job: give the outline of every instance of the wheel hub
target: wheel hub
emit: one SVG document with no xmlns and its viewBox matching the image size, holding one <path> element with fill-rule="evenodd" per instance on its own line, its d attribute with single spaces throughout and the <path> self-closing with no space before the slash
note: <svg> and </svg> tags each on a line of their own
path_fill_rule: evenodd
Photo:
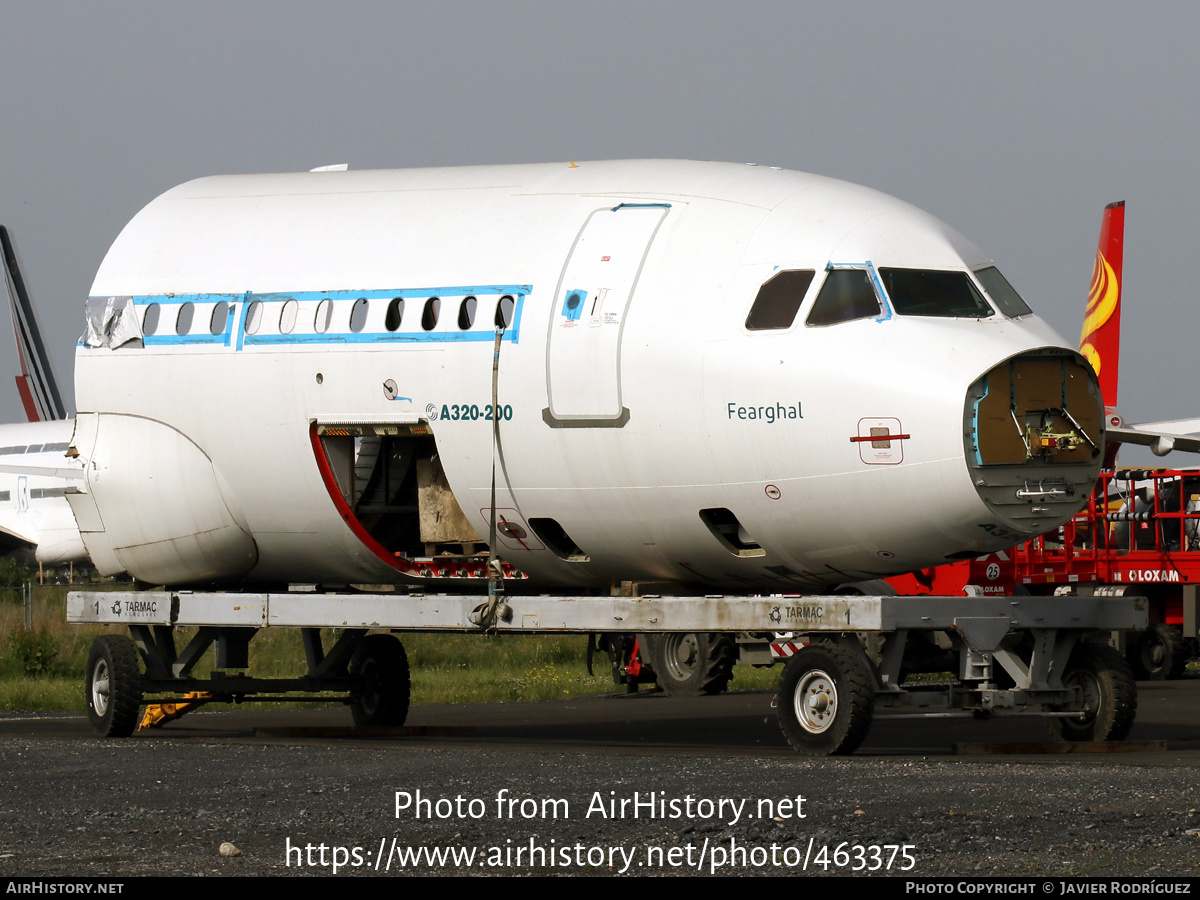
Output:
<svg viewBox="0 0 1200 900">
<path fill-rule="evenodd" d="M 91 695 L 93 711 L 99 716 L 104 716 L 108 709 L 110 697 L 110 678 L 107 664 L 104 659 L 99 659 L 93 670 Z"/>
<path fill-rule="evenodd" d="M 824 732 L 832 726 L 836 716 L 838 707 L 837 690 L 832 678 L 822 670 L 814 670 L 805 674 L 797 685 L 794 704 L 797 720 L 806 731 L 816 734 Z"/>
<path fill-rule="evenodd" d="M 686 680 L 694 669 L 699 653 L 699 649 L 696 636 L 691 633 L 667 635 L 666 639 L 667 643 L 665 657 L 669 674 L 678 681 Z"/>
<path fill-rule="evenodd" d="M 1085 723 L 1095 720 L 1100 704 L 1100 690 L 1096 679 L 1088 673 L 1080 671 L 1071 679 L 1081 692 L 1082 707 L 1077 721 Z"/>
<path fill-rule="evenodd" d="M 1161 641 L 1155 641 L 1148 646 L 1146 655 L 1150 664 L 1157 667 L 1162 665 L 1165 657 L 1165 650 Z"/>
</svg>

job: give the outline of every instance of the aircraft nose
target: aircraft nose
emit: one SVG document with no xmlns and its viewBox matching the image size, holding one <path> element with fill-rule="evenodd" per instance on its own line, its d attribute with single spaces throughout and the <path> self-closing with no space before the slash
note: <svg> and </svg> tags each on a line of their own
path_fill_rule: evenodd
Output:
<svg viewBox="0 0 1200 900">
<path fill-rule="evenodd" d="M 969 387 L 964 412 L 966 458 L 975 489 L 1002 525 L 1024 537 L 1039 535 L 1065 522 L 1081 508 L 1093 488 L 1104 459 L 1104 409 L 1096 374 L 1081 355 L 1064 348 L 1044 348 L 1017 354 L 990 369 Z"/>
</svg>

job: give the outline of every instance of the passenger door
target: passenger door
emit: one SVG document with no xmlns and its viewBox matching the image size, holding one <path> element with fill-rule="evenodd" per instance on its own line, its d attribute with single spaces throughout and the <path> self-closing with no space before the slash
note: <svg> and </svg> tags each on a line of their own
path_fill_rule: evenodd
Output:
<svg viewBox="0 0 1200 900">
<path fill-rule="evenodd" d="M 622 402 L 620 373 L 622 336 L 627 313 L 652 241 L 669 209 L 669 204 L 624 204 L 590 213 L 573 246 L 556 290 L 547 347 L 547 384 L 549 404 L 542 417 L 553 427 L 621 427 L 630 415 Z"/>
</svg>

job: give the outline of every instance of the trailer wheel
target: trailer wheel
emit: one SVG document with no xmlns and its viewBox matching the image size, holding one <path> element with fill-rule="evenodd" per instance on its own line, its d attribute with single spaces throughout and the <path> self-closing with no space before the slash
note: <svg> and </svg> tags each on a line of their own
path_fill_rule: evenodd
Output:
<svg viewBox="0 0 1200 900">
<path fill-rule="evenodd" d="M 865 739 L 873 718 L 874 694 L 871 675 L 858 655 L 841 646 L 827 644 L 809 646 L 797 652 L 787 663 L 780 681 L 777 702 L 780 724 L 786 740 L 800 754 L 814 756 L 852 753 Z"/>
<path fill-rule="evenodd" d="M 1138 680 L 1171 680 L 1180 678 L 1184 672 L 1189 656 L 1185 639 L 1179 629 L 1172 625 L 1158 624 L 1140 634 L 1130 654 L 1129 661 Z"/>
<path fill-rule="evenodd" d="M 361 676 L 364 682 L 362 688 L 351 695 L 351 710 L 355 725 L 361 727 L 391 727 L 404 725 L 409 710 L 411 687 L 409 666 L 404 648 L 395 636 L 387 634 L 370 634 L 361 640 L 351 660 L 349 668 L 351 675 Z"/>
<path fill-rule="evenodd" d="M 1063 679 L 1065 686 L 1079 686 L 1082 690 L 1084 708 L 1078 717 L 1047 719 L 1051 736 L 1058 741 L 1122 741 L 1132 728 L 1137 708 L 1136 686 L 1131 669 L 1121 655 L 1108 646 L 1079 643 L 1071 654 Z M 1066 707 L 1049 707 L 1056 711 L 1064 711 Z"/>
<path fill-rule="evenodd" d="M 726 635 L 713 633 L 667 633 L 642 635 L 641 642 L 658 684 L 668 697 L 692 697 L 718 694 L 725 690 L 732 679 L 737 650 L 735 642 Z"/>
<path fill-rule="evenodd" d="M 124 635 L 102 635 L 93 642 L 87 661 L 85 696 L 89 719 L 95 732 L 101 737 L 126 737 L 132 734 L 138 723 L 138 712 L 143 699 L 137 649 L 133 641 Z"/>
</svg>

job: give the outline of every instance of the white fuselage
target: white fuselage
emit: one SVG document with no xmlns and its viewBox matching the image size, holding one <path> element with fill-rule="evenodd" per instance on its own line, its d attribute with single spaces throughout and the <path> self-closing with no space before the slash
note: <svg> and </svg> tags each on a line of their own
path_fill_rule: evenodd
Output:
<svg viewBox="0 0 1200 900">
<path fill-rule="evenodd" d="M 88 308 L 93 341 L 77 350 L 75 446 L 87 466 L 87 493 L 71 501 L 96 566 L 165 584 L 229 581 L 377 584 L 454 577 L 428 553 L 363 540 L 364 525 L 335 500 L 332 456 L 323 477 L 319 437 L 359 429 L 436 441 L 436 459 L 467 523 L 485 543 L 496 507 L 499 555 L 538 585 L 606 586 L 620 580 L 686 582 L 752 590 L 786 590 L 875 577 L 936 563 L 953 554 L 988 552 L 1062 522 L 1075 502 L 1018 527 L 983 501 L 969 467 L 967 391 L 988 371 L 1027 351 L 1066 345 L 1036 316 L 963 318 L 882 313 L 819 327 L 805 324 L 830 265 L 973 272 L 988 258 L 948 227 L 907 204 L 862 187 L 803 173 L 722 163 L 637 161 L 550 165 L 216 177 L 184 184 L 150 203 L 123 231 L 98 271 Z M 747 329 L 747 317 L 764 282 L 791 269 L 815 273 L 793 322 L 783 328 Z M 496 307 L 505 297 L 513 310 L 499 347 L 497 442 L 490 419 Z M 714 533 L 714 509 L 735 516 L 732 545 Z M 342 476 L 358 463 L 360 489 L 368 471 L 361 435 Z M 1096 473 L 1074 475 L 1083 501 Z M 471 547 L 461 526 L 450 541 Z"/>
</svg>

